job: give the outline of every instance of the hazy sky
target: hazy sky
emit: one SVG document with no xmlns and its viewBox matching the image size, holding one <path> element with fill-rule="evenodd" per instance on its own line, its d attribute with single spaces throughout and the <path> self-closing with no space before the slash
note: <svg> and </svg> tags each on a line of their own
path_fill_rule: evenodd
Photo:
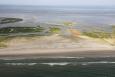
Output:
<svg viewBox="0 0 115 77">
<path fill-rule="evenodd" d="M 0 4 L 9 4 L 22 5 L 72 5 L 76 6 L 83 5 L 90 5 L 88 6 L 94 5 L 94 6 L 98 5 L 101 6 L 99 5 L 104 6 L 102 5 L 109 6 L 115 6 L 115 0 L 0 0 Z"/>
</svg>

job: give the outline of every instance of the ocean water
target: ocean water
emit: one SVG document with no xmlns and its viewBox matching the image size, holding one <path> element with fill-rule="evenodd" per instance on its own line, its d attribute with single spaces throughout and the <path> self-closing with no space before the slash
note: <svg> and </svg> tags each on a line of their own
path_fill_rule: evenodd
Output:
<svg viewBox="0 0 115 77">
<path fill-rule="evenodd" d="M 101 58 L 93 57 L 94 58 L 88 57 L 59 57 L 61 58 L 57 57 L 44 57 L 46 58 L 41 57 L 43 58 L 26 59 L 1 59 L 0 62 L 0 76 L 3 77 L 115 77 L 115 72 L 114 74 L 115 68 L 115 58 L 113 57 L 99 57 Z"/>
</svg>

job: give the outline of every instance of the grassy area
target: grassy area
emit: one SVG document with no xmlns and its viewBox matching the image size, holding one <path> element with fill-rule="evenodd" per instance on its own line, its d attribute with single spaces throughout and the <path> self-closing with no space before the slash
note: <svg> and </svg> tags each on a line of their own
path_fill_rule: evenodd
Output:
<svg viewBox="0 0 115 77">
<path fill-rule="evenodd" d="M 102 31 L 91 31 L 87 32 L 83 32 L 83 36 L 84 35 L 94 38 L 111 38 L 111 33 Z"/>
<path fill-rule="evenodd" d="M 11 37 L 5 36 L 0 36 L 0 48 L 7 47 L 6 42 L 7 41 L 10 39 L 11 39 Z"/>
<path fill-rule="evenodd" d="M 111 30 L 110 32 L 97 30 L 95 31 L 86 31 L 81 34 L 85 35 L 89 37 L 101 39 L 109 44 L 113 46 L 115 46 L 115 26 L 113 26 L 112 25 Z"/>
<path fill-rule="evenodd" d="M 21 38 L 28 39 L 26 40 L 37 38 L 35 37 L 40 38 L 42 36 L 38 35 L 40 36 L 36 35 L 21 35 L 19 36 L 0 36 L 0 48 L 3 48 L 8 47 L 7 44 L 10 40 L 18 38 L 20 39 Z"/>
<path fill-rule="evenodd" d="M 68 22 L 64 22 L 62 23 L 66 26 L 72 26 L 76 24 L 77 23 L 69 21 Z"/>
<path fill-rule="evenodd" d="M 23 19 L 17 18 L 3 18 L 2 20 L 1 18 L 0 24 L 4 24 L 17 22 L 23 21 Z"/>
<path fill-rule="evenodd" d="M 1 42 L 0 43 L 0 48 L 4 48 L 8 46 L 4 43 L 2 42 Z"/>
<path fill-rule="evenodd" d="M 45 32 L 42 31 L 46 30 L 42 27 L 39 26 L 35 27 L 8 27 L 0 28 L 0 48 L 3 47 L 1 48 L 6 47 L 8 46 L 6 44 L 8 43 L 6 42 L 14 38 L 20 37 L 29 38 L 37 36 L 41 36 L 45 35 Z M 48 34 L 47 32 L 46 35 L 49 34 L 55 33 L 59 33 L 61 29 L 56 27 L 53 27 L 49 28 Z M 31 33 L 26 35 L 21 34 L 22 33 Z M 44 34 L 39 35 L 39 32 L 40 33 L 43 32 Z M 16 34 L 20 33 L 19 35 Z M 36 33 L 37 31 L 38 33 Z"/>
<path fill-rule="evenodd" d="M 45 29 L 42 27 L 38 26 L 36 27 L 12 27 L 0 28 L 0 34 L 4 34 L 15 33 L 26 33 L 37 32 L 41 32 Z"/>
<path fill-rule="evenodd" d="M 115 25 L 112 25 L 112 37 L 115 38 Z"/>
<path fill-rule="evenodd" d="M 51 27 L 49 31 L 52 33 L 59 33 L 61 29 L 56 27 L 52 27 L 52 29 Z"/>
<path fill-rule="evenodd" d="M 7 47 L 6 43 L 7 41 L 13 39 L 11 38 L 20 37 L 33 37 L 37 35 L 36 33 L 36 35 L 32 34 L 26 35 L 20 35 L 12 36 L 8 36 L 10 33 L 12 35 L 14 33 L 32 33 L 37 32 L 41 32 L 45 29 L 42 27 L 38 26 L 36 27 L 12 27 L 0 28 L 0 35 L 1 33 L 0 38 L 0 48 L 3 47 L 1 48 L 6 47 Z M 5 36 L 5 34 L 6 34 L 6 35 Z"/>
<path fill-rule="evenodd" d="M 111 31 L 110 32 L 99 30 L 89 31 L 85 31 L 81 34 L 94 38 L 108 38 L 115 39 L 115 26 L 113 24 L 111 27 Z"/>
</svg>

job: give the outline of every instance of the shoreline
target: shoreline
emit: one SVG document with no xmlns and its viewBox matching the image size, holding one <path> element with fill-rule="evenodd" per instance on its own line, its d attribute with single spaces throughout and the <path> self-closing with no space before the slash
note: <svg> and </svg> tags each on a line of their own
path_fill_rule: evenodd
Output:
<svg viewBox="0 0 115 77">
<path fill-rule="evenodd" d="M 96 57 L 111 56 L 115 57 L 115 46 L 113 46 L 109 43 L 114 42 L 110 40 L 112 39 L 107 39 L 103 41 L 101 39 L 97 39 L 89 37 L 85 35 L 84 35 L 75 29 L 69 29 L 68 27 L 67 31 L 64 32 L 70 34 L 69 38 L 68 36 L 63 36 L 63 33 L 60 32 L 60 34 L 55 33 L 55 30 L 58 30 L 54 28 L 53 30 L 55 34 L 48 36 L 44 36 L 40 37 L 38 36 L 29 38 L 25 37 L 18 37 L 12 38 L 12 39 L 7 41 L 6 44 L 8 47 L 0 49 L 0 58 L 3 57 L 12 57 L 16 58 L 21 57 L 25 57 L 32 58 L 31 56 L 35 57 L 36 56 L 81 56 Z M 32 27 L 32 31 L 37 29 L 36 28 L 36 27 Z M 44 28 L 46 26 L 51 27 L 46 24 L 45 24 Z M 15 32 L 15 29 L 18 31 L 18 29 L 16 28 L 13 28 Z M 57 26 L 59 25 L 54 25 Z M 23 28 L 22 29 L 23 31 Z"/>
<path fill-rule="evenodd" d="M 25 58 L 29 59 L 41 57 L 47 57 L 47 56 L 51 57 L 55 56 L 53 57 L 58 57 L 62 56 L 63 58 L 63 56 L 68 57 L 115 57 L 114 53 L 115 55 L 115 50 L 113 49 L 114 50 L 110 49 L 106 50 L 108 49 L 103 50 L 105 49 L 101 49 L 95 50 L 97 49 L 93 50 L 95 49 L 86 49 L 88 50 L 84 49 L 78 49 L 80 50 L 76 49 L 41 49 L 43 50 L 30 51 L 32 50 L 25 52 L 23 51 L 25 50 L 21 51 L 14 51 L 13 53 L 13 51 L 8 53 L 8 51 L 6 52 L 0 52 L 0 60 L 1 58 L 5 59 L 9 58 L 18 59 Z M 49 51 L 51 52 L 48 52 Z"/>
<path fill-rule="evenodd" d="M 37 37 L 33 37 L 32 39 L 22 38 L 15 38 L 11 40 L 9 42 L 8 41 L 9 47 L 5 48 L 1 48 L 0 51 L 0 58 L 26 58 L 24 57 L 30 58 L 44 56 L 42 57 L 47 56 L 69 56 L 86 57 L 84 56 L 91 57 L 99 57 L 110 56 L 115 57 L 115 47 L 105 43 L 92 39 L 91 39 L 84 37 L 79 37 L 83 39 L 79 40 L 76 41 L 72 39 L 65 38 L 61 36 L 57 35 L 53 35 L 51 36 L 45 36 L 41 38 Z M 49 46 L 51 48 L 40 48 L 40 44 L 42 46 L 47 46 L 45 47 Z M 84 47 L 81 47 L 82 46 Z M 56 47 L 58 48 L 55 48 Z"/>
</svg>

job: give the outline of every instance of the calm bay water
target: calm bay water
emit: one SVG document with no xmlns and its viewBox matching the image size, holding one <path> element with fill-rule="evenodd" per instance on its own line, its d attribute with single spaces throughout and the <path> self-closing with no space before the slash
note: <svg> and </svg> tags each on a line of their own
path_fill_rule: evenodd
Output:
<svg viewBox="0 0 115 77">
<path fill-rule="evenodd" d="M 24 21 L 23 22 L 16 25 L 15 23 L 15 26 L 21 26 L 19 24 L 25 25 L 26 23 L 28 26 L 29 22 L 31 24 L 39 23 L 40 22 L 44 23 L 57 24 L 63 24 L 63 22 L 67 22 L 70 21 L 75 22 L 77 23 L 75 27 L 81 29 L 81 28 L 86 29 L 88 27 L 94 27 L 107 28 L 107 30 L 110 26 L 115 24 L 115 8 L 113 7 L 84 7 L 86 6 L 82 7 L 77 7 L 73 6 L 69 7 L 68 5 L 68 7 L 58 6 L 12 6 L 8 5 L 10 6 L 1 5 L 0 8 L 0 16 L 3 17 L 19 17 L 24 19 Z M 9 24 L 9 25 L 13 25 L 14 24 Z M 1 26 L 6 26 L 4 25 L 0 25 Z M 8 26 L 8 24 L 6 25 Z"/>
</svg>

